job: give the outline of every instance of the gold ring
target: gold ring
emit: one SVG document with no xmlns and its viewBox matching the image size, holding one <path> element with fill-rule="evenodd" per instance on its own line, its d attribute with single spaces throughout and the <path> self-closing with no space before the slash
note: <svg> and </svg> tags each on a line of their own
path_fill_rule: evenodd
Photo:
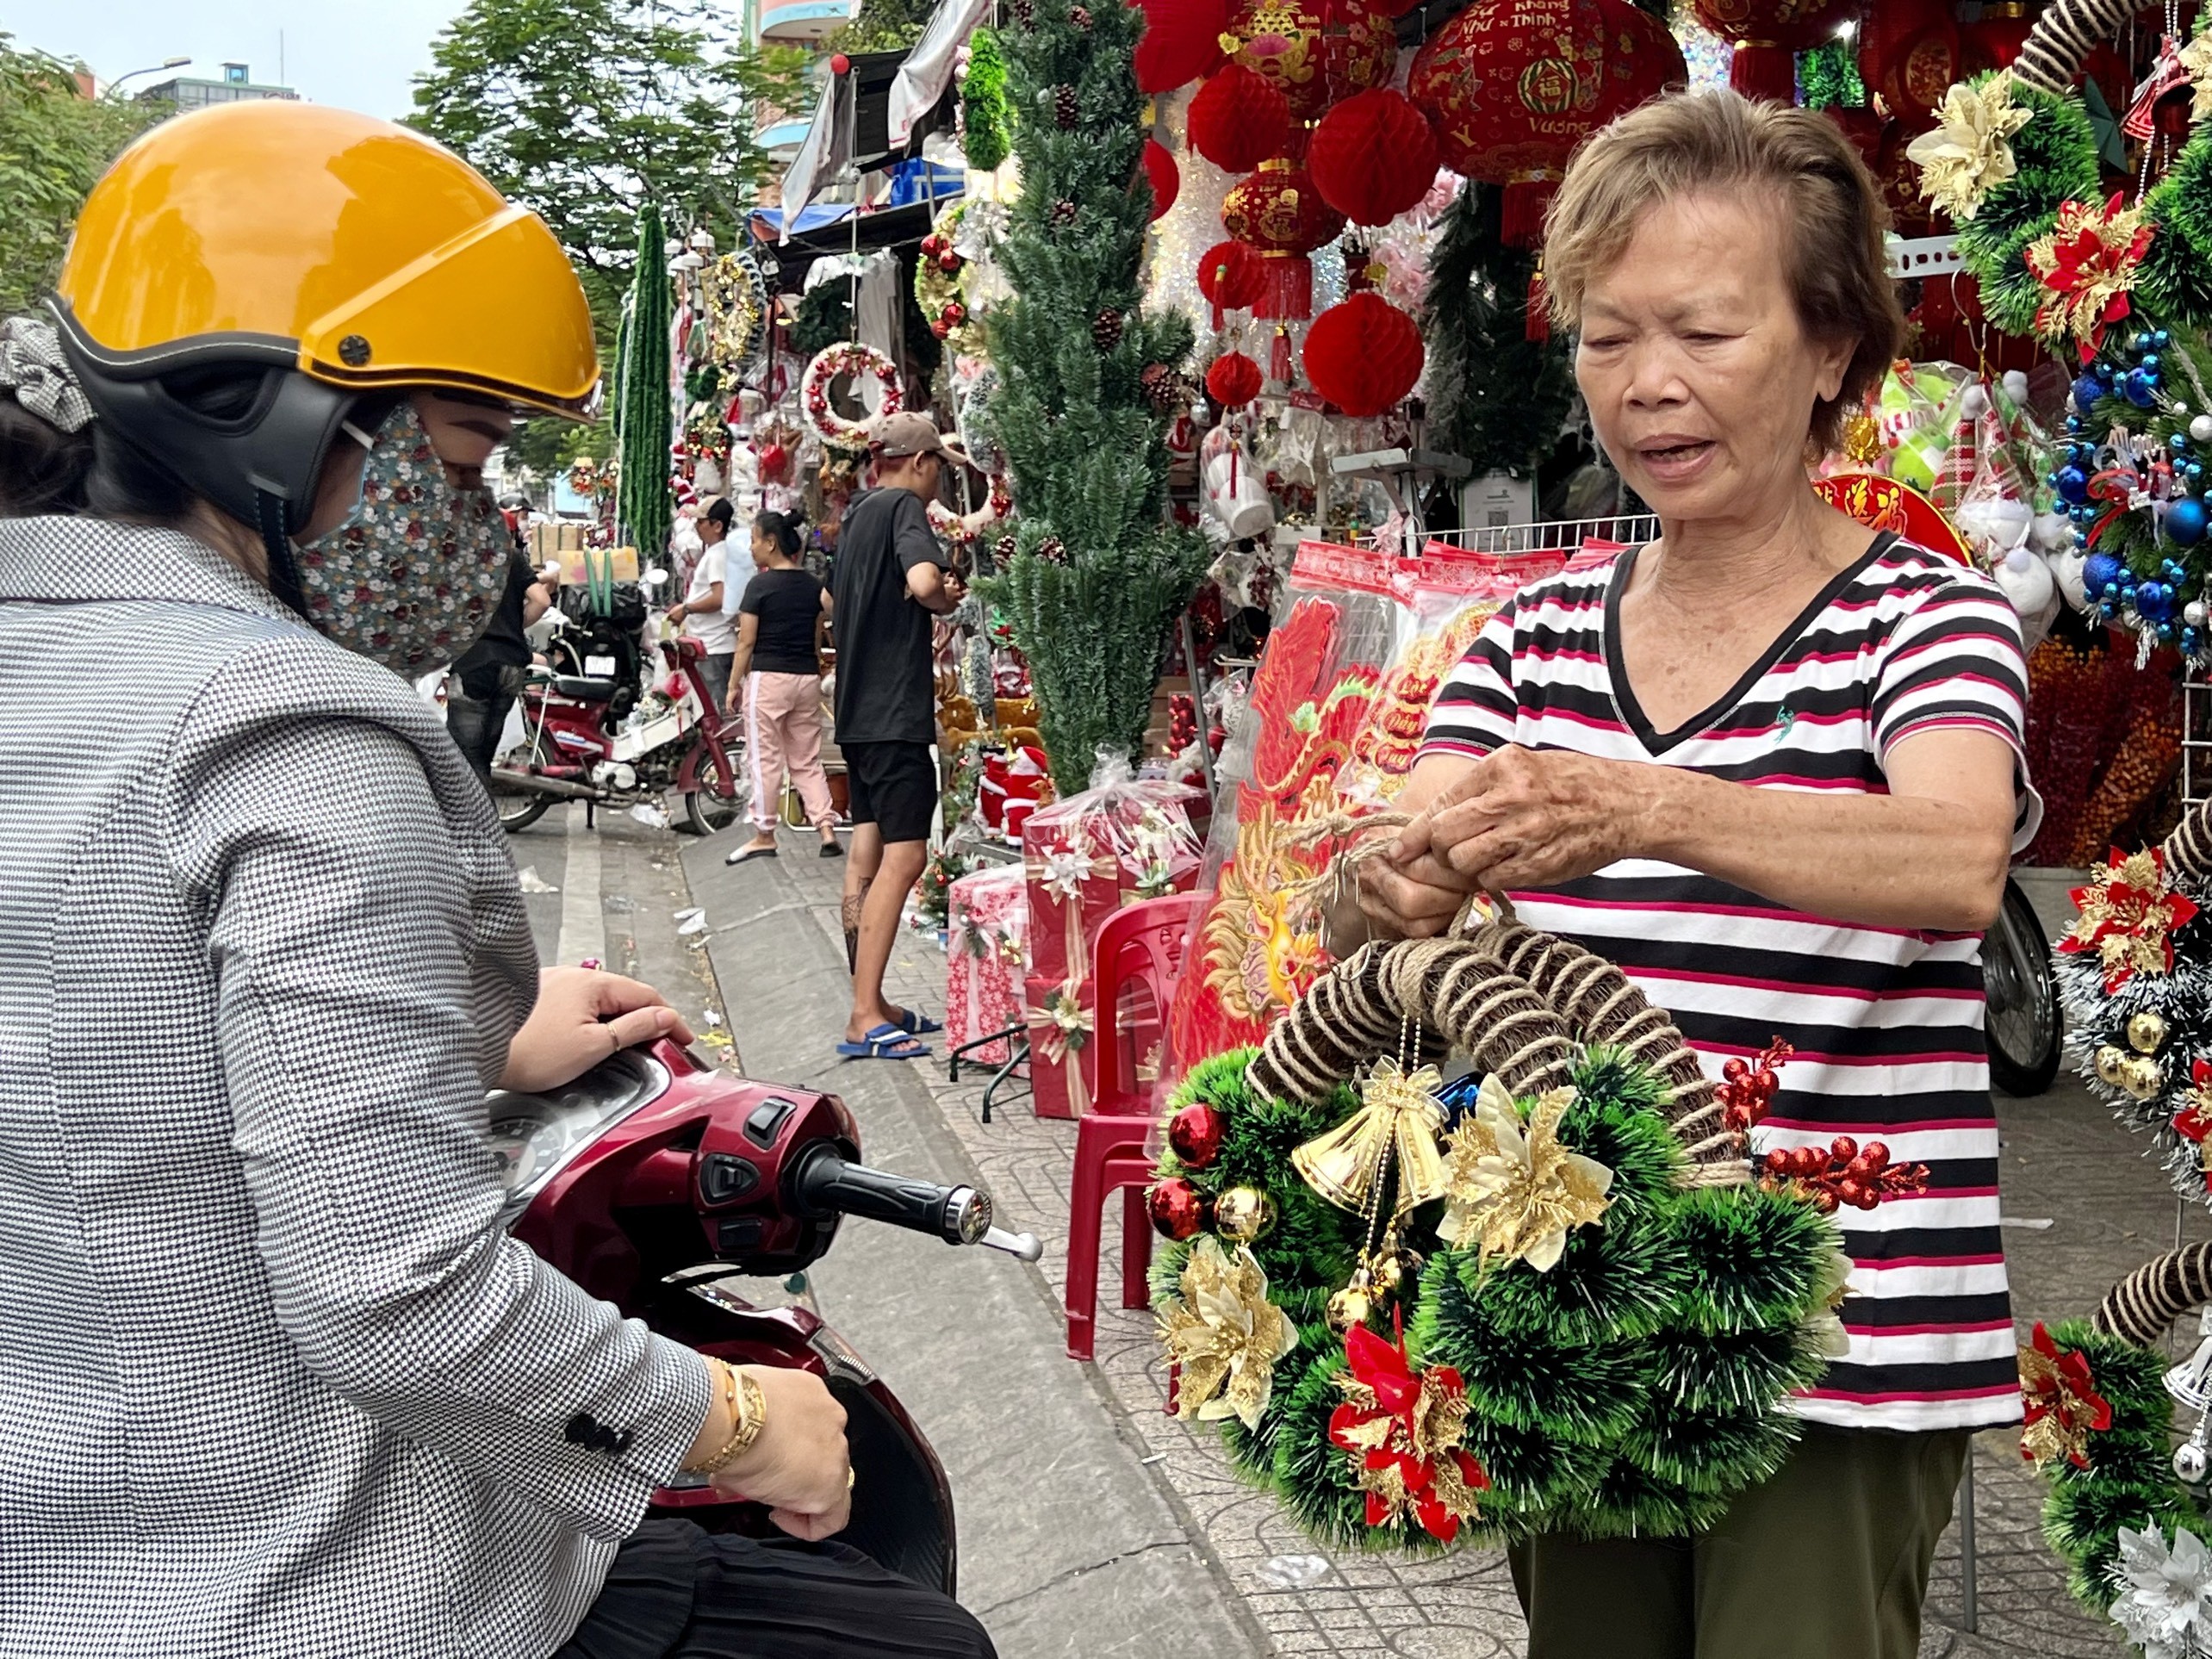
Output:
<svg viewBox="0 0 2212 1659">
<path fill-rule="evenodd" d="M 854 1489 L 856 1482 L 856 1471 L 848 1467 L 847 1485 L 848 1491 Z"/>
</svg>

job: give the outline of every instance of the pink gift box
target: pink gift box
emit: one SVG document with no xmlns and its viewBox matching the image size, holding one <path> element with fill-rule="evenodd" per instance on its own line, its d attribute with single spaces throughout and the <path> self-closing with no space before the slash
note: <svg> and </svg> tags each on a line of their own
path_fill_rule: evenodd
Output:
<svg viewBox="0 0 2212 1659">
<path fill-rule="evenodd" d="M 1028 925 L 1026 884 L 1021 867 L 1010 865 L 979 871 L 951 883 L 948 901 L 947 1049 L 1025 1023 L 1022 997 Z M 975 1048 L 968 1057 L 979 1065 L 1002 1066 L 1008 1057 L 1009 1044 L 1003 1040 Z"/>
</svg>

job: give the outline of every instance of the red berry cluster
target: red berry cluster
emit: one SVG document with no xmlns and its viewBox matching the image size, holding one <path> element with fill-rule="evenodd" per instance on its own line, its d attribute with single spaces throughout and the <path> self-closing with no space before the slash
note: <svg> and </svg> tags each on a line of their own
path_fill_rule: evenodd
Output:
<svg viewBox="0 0 2212 1659">
<path fill-rule="evenodd" d="M 1929 1179 L 1926 1165 L 1892 1164 L 1886 1144 L 1870 1140 L 1862 1147 L 1850 1136 L 1836 1136 L 1828 1147 L 1807 1146 L 1769 1151 L 1762 1161 L 1762 1187 L 1769 1191 L 1793 1191 L 1810 1199 L 1823 1214 L 1832 1214 L 1842 1206 L 1870 1211 L 1886 1198 L 1925 1191 Z"/>
<path fill-rule="evenodd" d="M 1778 1086 L 1777 1068 L 1794 1056 L 1794 1048 L 1790 1043 L 1777 1035 L 1766 1049 L 1749 1061 L 1733 1056 L 1723 1064 L 1723 1082 L 1716 1090 L 1724 1108 L 1724 1126 L 1731 1132 L 1746 1133 L 1766 1115 Z"/>
</svg>

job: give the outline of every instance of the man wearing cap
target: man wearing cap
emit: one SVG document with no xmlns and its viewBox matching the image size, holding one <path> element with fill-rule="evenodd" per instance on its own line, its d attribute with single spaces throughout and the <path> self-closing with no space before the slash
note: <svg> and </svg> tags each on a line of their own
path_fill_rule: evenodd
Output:
<svg viewBox="0 0 2212 1659">
<path fill-rule="evenodd" d="M 953 610 L 960 593 L 926 516 L 948 463 L 960 460 L 926 415 L 905 412 L 880 419 L 870 437 L 877 487 L 855 494 L 842 519 L 832 581 L 836 655 L 834 711 L 836 742 L 846 762 L 854 834 L 843 895 L 843 922 L 854 986 L 851 1015 L 837 1052 L 847 1058 L 913 1059 L 929 1054 L 918 1035 L 942 1028 L 938 1023 L 885 1000 L 883 979 L 905 899 L 923 873 L 939 783 L 930 748 L 935 733 L 931 617 Z"/>
</svg>

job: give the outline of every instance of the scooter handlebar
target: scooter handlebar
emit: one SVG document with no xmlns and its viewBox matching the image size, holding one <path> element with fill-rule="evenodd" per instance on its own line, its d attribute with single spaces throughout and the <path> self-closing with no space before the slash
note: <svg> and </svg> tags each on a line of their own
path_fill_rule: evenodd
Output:
<svg viewBox="0 0 2212 1659">
<path fill-rule="evenodd" d="M 952 1245 L 985 1245 L 1034 1262 L 1041 1255 L 1041 1246 L 1032 1234 L 1010 1234 L 993 1225 L 991 1197 L 970 1185 L 948 1186 L 881 1171 L 843 1159 L 827 1146 L 817 1146 L 805 1155 L 792 1179 L 792 1194 L 802 1212 L 817 1220 L 837 1213 L 858 1215 L 939 1237 Z"/>
</svg>

